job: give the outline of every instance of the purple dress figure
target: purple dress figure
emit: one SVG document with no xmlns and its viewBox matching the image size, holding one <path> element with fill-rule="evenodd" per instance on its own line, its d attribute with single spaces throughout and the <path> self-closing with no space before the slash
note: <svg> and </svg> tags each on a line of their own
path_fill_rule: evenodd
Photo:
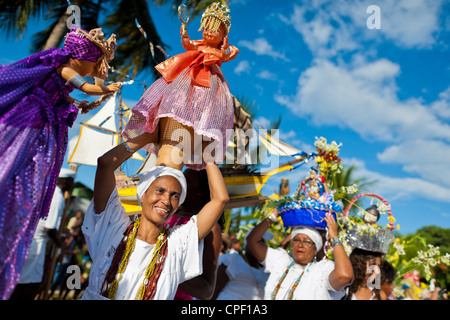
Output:
<svg viewBox="0 0 450 320">
<path fill-rule="evenodd" d="M 85 72 L 77 72 L 81 66 L 88 64 L 91 68 L 89 74 L 103 80 L 107 76 L 108 61 L 112 59 L 115 46 L 114 35 L 106 42 L 100 29 L 94 29 L 89 33 L 76 26 L 66 36 L 63 48 L 53 48 L 30 56 L 10 65 L 0 65 L 0 192 L 2 199 L 0 210 L 0 299 L 8 299 L 17 282 L 39 219 L 47 216 L 59 173 L 62 166 L 67 146 L 68 132 L 78 114 L 77 106 L 85 111 L 87 101 L 80 102 L 70 97 L 69 93 L 76 88 L 89 94 L 103 94 L 114 91 L 121 86 L 109 87 L 89 84 L 84 81 Z"/>
</svg>

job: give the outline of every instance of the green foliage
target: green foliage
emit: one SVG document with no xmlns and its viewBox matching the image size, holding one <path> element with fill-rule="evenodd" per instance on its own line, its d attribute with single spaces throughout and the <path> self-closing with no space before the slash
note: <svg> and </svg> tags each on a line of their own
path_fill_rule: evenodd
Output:
<svg viewBox="0 0 450 320">
<path fill-rule="evenodd" d="M 397 277 L 396 281 L 397 285 L 401 282 L 402 277 L 413 270 L 418 270 L 424 283 L 428 283 L 431 278 L 436 279 L 436 285 L 442 288 L 450 289 L 450 277 L 449 273 L 450 259 L 450 229 L 446 229 L 434 226 L 428 226 L 418 230 L 414 233 L 396 238 L 386 259 L 393 264 L 397 271 Z"/>
<path fill-rule="evenodd" d="M 34 16 L 36 17 L 40 16 L 43 11 L 49 8 L 56 6 L 62 2 L 61 0 L 49 0 L 45 1 L 35 0 L 0 0 L 0 29 L 4 30 L 9 34 L 15 35 L 17 37 L 22 36 L 26 29 L 29 19 Z"/>
<path fill-rule="evenodd" d="M 355 185 L 359 192 L 365 193 L 369 187 L 377 181 L 369 181 L 363 177 L 354 178 L 354 171 L 358 168 L 354 165 L 349 166 L 343 166 L 343 169 L 339 172 L 335 173 L 332 179 L 331 188 L 336 190 L 334 197 L 334 201 L 341 200 L 345 208 L 349 204 L 352 199 L 354 195 L 346 191 L 346 187 L 350 186 Z M 362 204 L 360 200 L 356 200 L 350 209 L 350 213 L 354 213 L 358 211 Z"/>
<path fill-rule="evenodd" d="M 102 25 L 106 33 L 115 33 L 118 40 L 118 46 L 115 53 L 115 58 L 111 64 L 118 72 L 110 76 L 111 81 L 122 81 L 121 74 L 129 74 L 134 79 L 139 72 L 150 72 L 155 79 L 161 75 L 153 68 L 159 63 L 166 60 L 168 47 L 161 39 L 150 14 L 150 5 L 170 5 L 172 13 L 177 16 L 178 5 L 185 1 L 177 0 L 157 0 L 153 1 L 141 0 L 72 0 L 71 4 L 81 6 L 83 13 L 81 27 L 88 30 L 98 27 L 98 20 L 100 15 L 106 15 L 106 22 Z M 30 17 L 38 18 L 44 15 L 49 24 L 44 30 L 34 33 L 32 47 L 34 53 L 42 50 L 55 29 L 66 22 L 62 17 L 66 16 L 66 11 L 68 4 L 66 0 L 49 0 L 45 1 L 31 0 L 0 0 L 0 29 L 16 36 L 22 36 L 25 31 Z M 192 0 L 186 2 L 192 19 L 202 13 L 205 8 L 215 1 Z M 64 34 L 62 34 L 51 41 L 53 47 L 57 47 L 62 43 Z M 146 34 L 146 39 L 136 26 L 136 19 Z M 218 1 L 227 4 L 225 0 Z"/>
</svg>

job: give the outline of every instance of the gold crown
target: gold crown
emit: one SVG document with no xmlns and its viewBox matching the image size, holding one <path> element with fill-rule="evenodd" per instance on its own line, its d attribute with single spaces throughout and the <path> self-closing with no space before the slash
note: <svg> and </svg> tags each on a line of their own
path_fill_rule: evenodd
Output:
<svg viewBox="0 0 450 320">
<path fill-rule="evenodd" d="M 117 47 L 115 34 L 112 34 L 108 40 L 105 39 L 104 34 L 101 28 L 95 28 L 88 33 L 81 29 L 76 30 L 78 33 L 82 34 L 89 40 L 98 46 L 102 51 L 107 61 L 111 61 L 114 57 L 114 52 Z"/>
<path fill-rule="evenodd" d="M 103 53 L 96 64 L 92 73 L 90 74 L 93 76 L 105 80 L 108 74 L 108 70 L 110 67 L 108 63 L 114 58 L 114 52 L 117 46 L 115 34 L 112 34 L 108 40 L 105 39 L 104 34 L 101 28 L 93 29 L 88 33 L 81 29 L 76 30 L 83 35 L 90 41 L 95 44 L 101 49 Z"/>
<path fill-rule="evenodd" d="M 214 2 L 208 7 L 202 15 L 201 21 L 201 25 L 198 31 L 200 31 L 204 29 L 209 30 L 215 31 L 216 33 L 222 23 L 225 27 L 227 35 L 230 31 L 231 25 L 231 16 L 229 15 L 230 11 L 229 8 L 224 5 L 217 2 Z"/>
</svg>

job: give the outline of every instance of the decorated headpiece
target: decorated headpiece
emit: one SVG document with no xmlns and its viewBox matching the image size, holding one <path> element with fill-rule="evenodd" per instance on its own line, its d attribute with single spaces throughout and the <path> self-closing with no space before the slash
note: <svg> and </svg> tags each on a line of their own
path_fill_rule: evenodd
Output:
<svg viewBox="0 0 450 320">
<path fill-rule="evenodd" d="M 225 5 L 215 2 L 208 7 L 202 15 L 201 21 L 201 25 L 198 31 L 205 30 L 211 30 L 215 32 L 219 29 L 220 25 L 223 24 L 225 28 L 227 35 L 229 33 L 231 26 L 231 16 L 229 15 L 230 11 Z"/>
<path fill-rule="evenodd" d="M 109 67 L 108 62 L 114 58 L 114 52 L 116 48 L 116 39 L 113 33 L 107 41 L 104 37 L 104 34 L 101 28 L 94 29 L 88 32 L 80 27 L 75 26 L 66 36 L 64 44 L 64 48 L 70 50 L 70 57 L 81 60 L 86 60 L 92 62 L 97 62 L 91 75 L 103 79 L 107 77 Z"/>
<path fill-rule="evenodd" d="M 351 247 L 373 252 L 378 252 L 385 255 L 388 253 L 390 245 L 395 238 L 393 231 L 394 229 L 393 223 L 395 220 L 392 215 L 390 205 L 380 196 L 373 194 L 360 194 L 352 199 L 343 214 L 346 225 L 346 241 Z M 367 196 L 376 198 L 379 202 L 377 208 L 381 214 L 389 213 L 389 224 L 385 228 L 363 221 L 361 222 L 348 216 L 348 212 L 351 206 L 362 196 Z M 374 209 L 371 207 L 367 209 Z"/>
</svg>

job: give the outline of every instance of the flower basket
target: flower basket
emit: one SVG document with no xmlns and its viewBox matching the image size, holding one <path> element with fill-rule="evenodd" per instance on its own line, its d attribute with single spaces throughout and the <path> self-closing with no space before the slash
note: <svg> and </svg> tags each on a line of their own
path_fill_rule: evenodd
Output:
<svg viewBox="0 0 450 320">
<path fill-rule="evenodd" d="M 390 206 L 385 199 L 375 194 L 365 193 L 367 194 L 361 194 L 353 198 L 343 213 L 343 219 L 345 222 L 347 231 L 346 234 L 346 242 L 352 247 L 374 252 L 379 252 L 383 254 L 388 254 L 389 246 L 395 237 L 393 233 L 394 228 L 393 223 L 394 219 L 389 219 L 389 225 L 385 229 L 378 226 L 365 223 L 353 223 L 349 218 L 348 213 L 352 205 L 360 198 L 364 196 L 367 196 L 376 198 L 383 203 L 389 216 L 392 217 L 392 214 Z"/>
<path fill-rule="evenodd" d="M 277 208 L 277 209 L 285 227 L 298 226 L 307 226 L 312 227 L 320 231 L 326 230 L 327 224 L 325 218 L 326 213 L 330 210 L 326 205 L 320 204 L 312 204 L 307 201 L 294 201 L 285 204 Z M 332 215 L 336 220 L 336 215 L 333 211 Z"/>
</svg>

